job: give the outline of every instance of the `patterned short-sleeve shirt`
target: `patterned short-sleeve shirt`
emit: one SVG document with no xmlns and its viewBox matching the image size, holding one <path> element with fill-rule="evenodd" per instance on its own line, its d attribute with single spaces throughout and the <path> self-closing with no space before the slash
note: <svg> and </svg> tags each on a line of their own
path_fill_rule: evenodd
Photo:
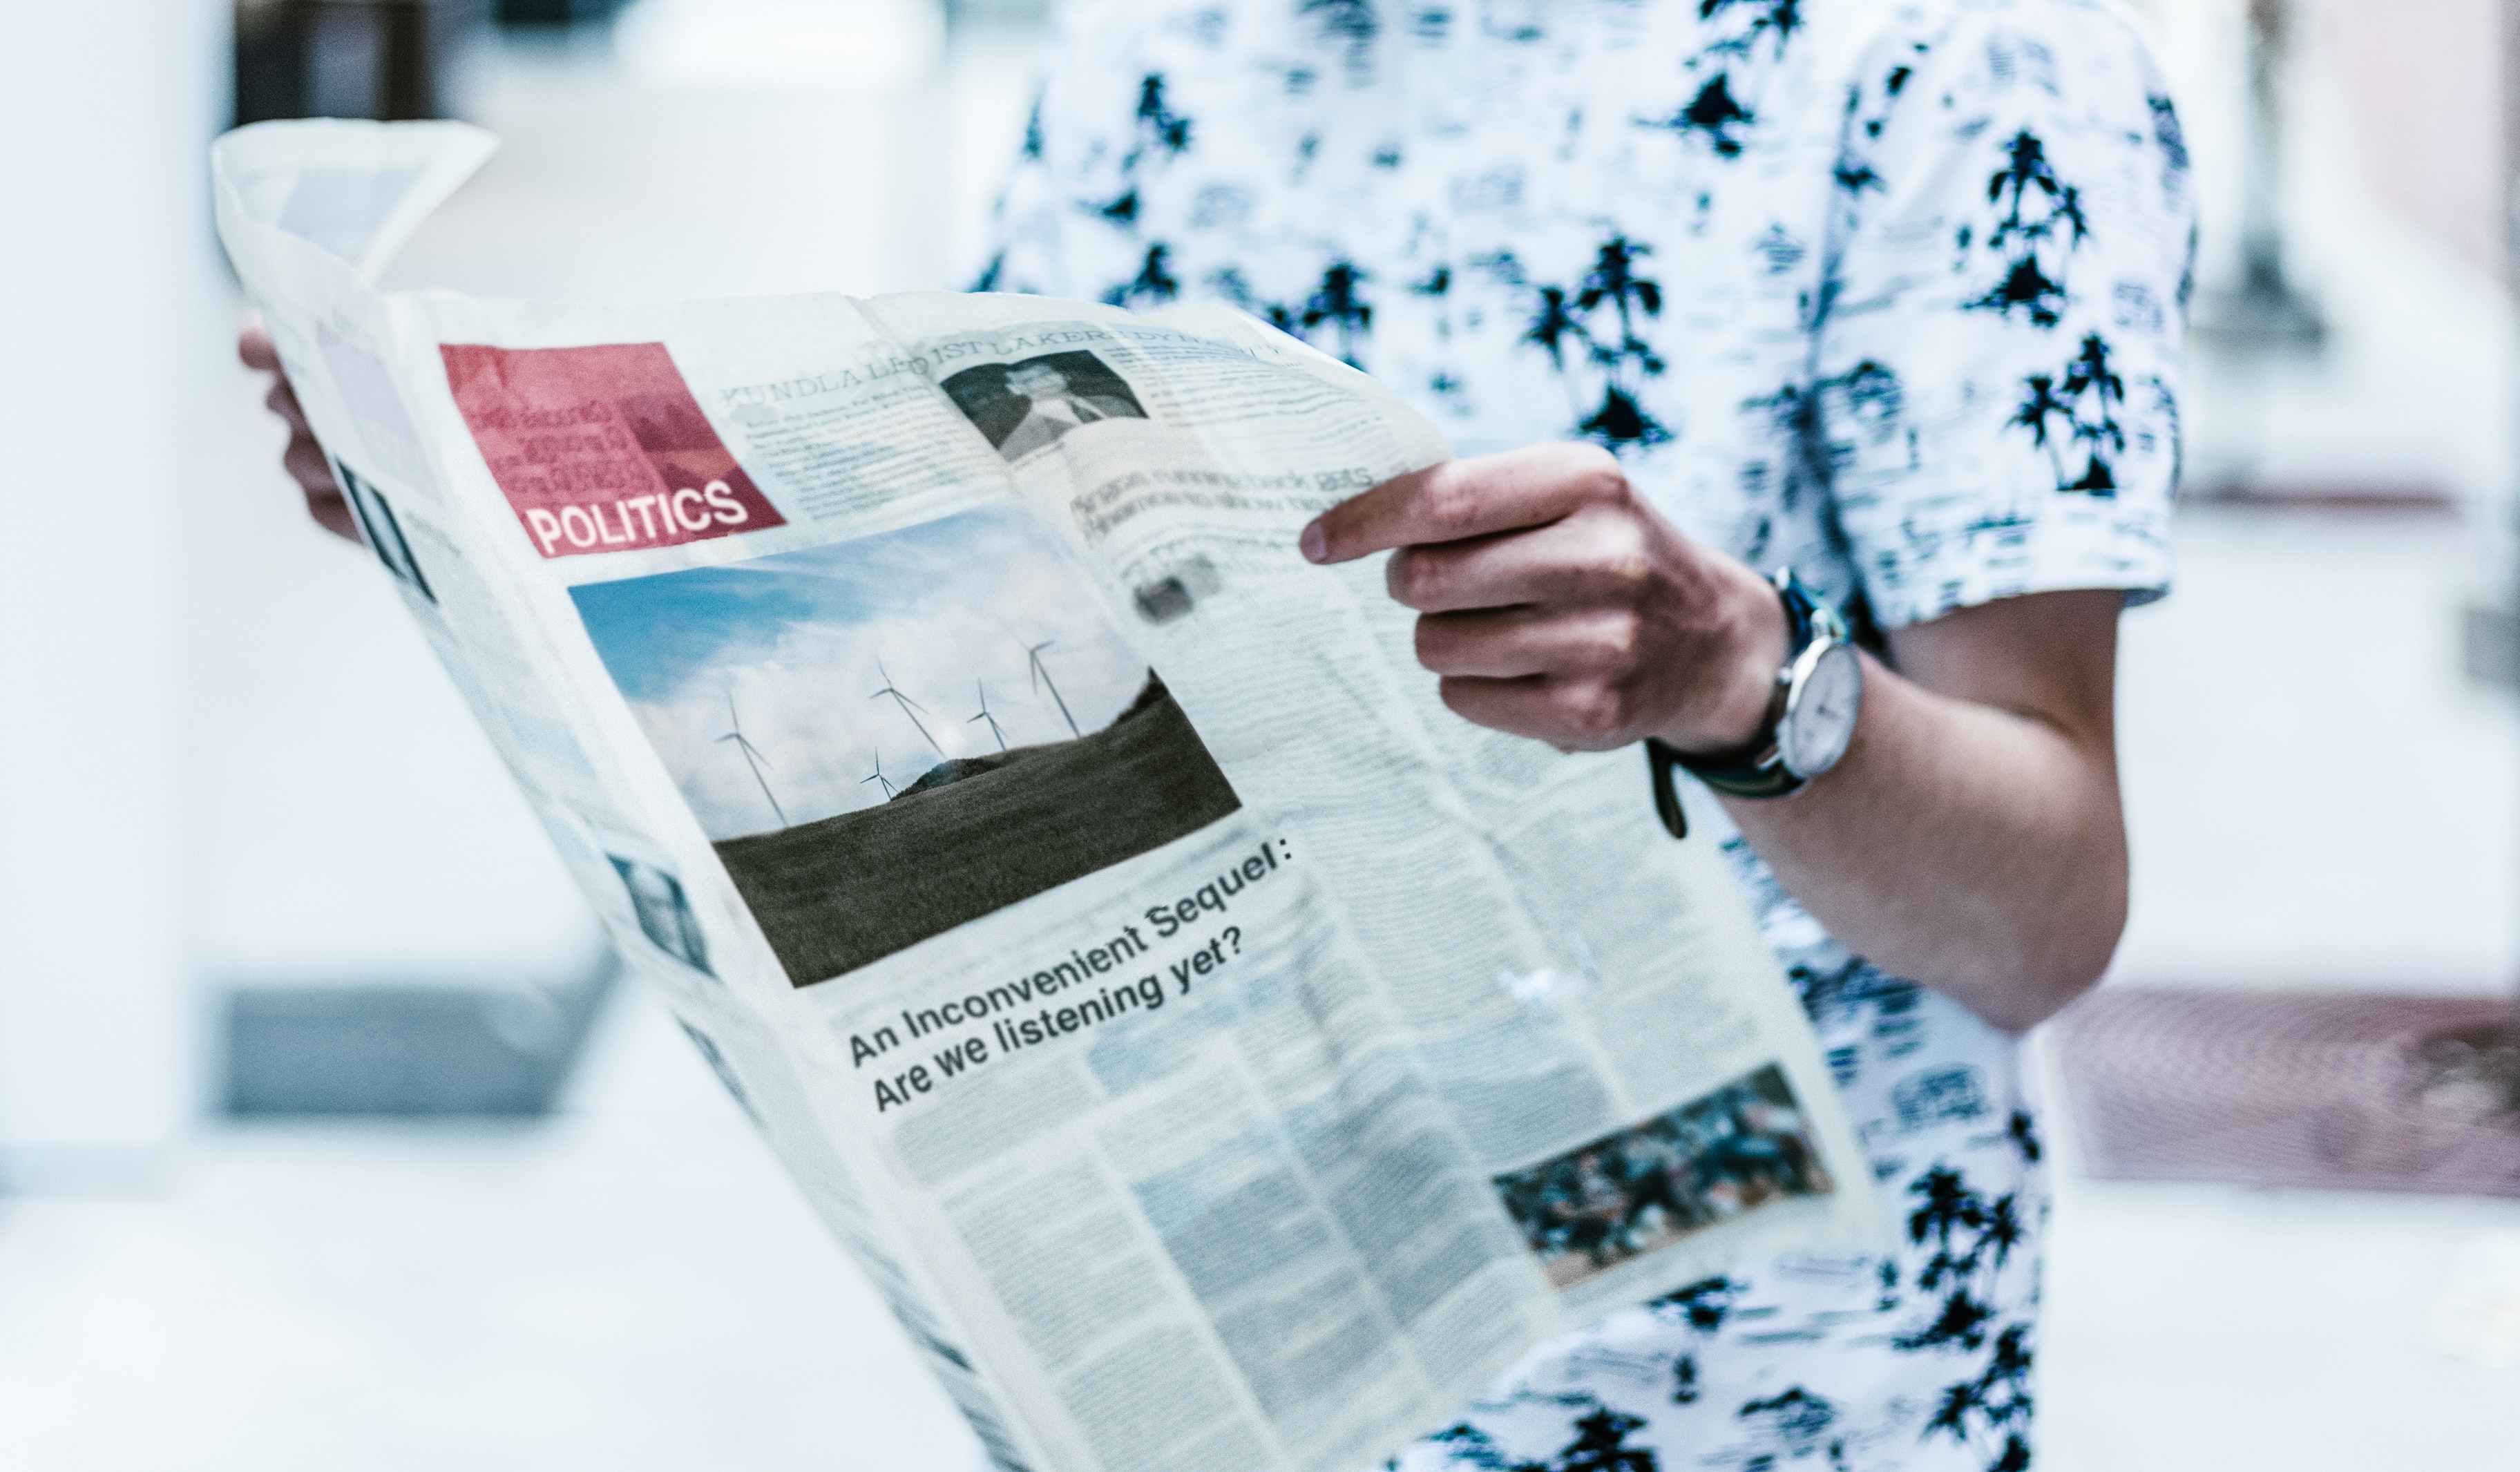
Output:
<svg viewBox="0 0 2520 1472">
<path fill-rule="evenodd" d="M 2105 0 L 1066 0 L 1042 99 L 1004 204 L 985 287 L 1146 306 L 1192 297 L 1231 301 L 1377 376 L 1472 453 L 1565 437 L 1598 441 L 1680 528 L 1767 571 L 1785 565 L 1890 630 L 2003 597 L 2068 588 L 2161 592 L 2179 451 L 2178 371 L 2192 230 L 2187 160 L 2175 112 L 2134 22 Z M 1543 1348 L 1401 1465 L 1642 1472 L 1654 1469 L 2027 1467 L 2039 1235 L 2047 1205 L 2016 1045 L 1942 996 L 1877 971 L 1825 936 L 1735 835 L 1728 849 L 1806 1004 L 1884 1185 L 1903 1205 L 1907 1243 L 1891 1257 L 1761 1262 Z"/>
</svg>

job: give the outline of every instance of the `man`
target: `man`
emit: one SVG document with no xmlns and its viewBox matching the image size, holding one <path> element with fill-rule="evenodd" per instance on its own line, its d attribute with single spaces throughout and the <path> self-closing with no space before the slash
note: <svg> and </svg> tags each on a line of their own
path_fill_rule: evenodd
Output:
<svg viewBox="0 0 2520 1472">
<path fill-rule="evenodd" d="M 1115 396 L 1075 393 L 1064 374 L 1049 363 L 1035 361 L 1013 364 L 1005 376 L 1009 391 L 1024 401 L 1023 415 L 998 448 L 1011 463 L 1055 440 L 1080 424 L 1112 418 L 1144 418 L 1135 404 Z"/>
<path fill-rule="evenodd" d="M 2164 591 L 2190 223 L 2186 154 L 2164 88 L 2132 23 L 2108 0 L 1696 0 L 1692 3 L 1069 0 L 985 286 L 1146 305 L 1198 294 L 1239 304 L 1377 375 L 1478 454 L 1373 488 L 1306 528 L 1301 554 L 1327 563 L 1387 553 L 1390 593 L 1418 613 L 1418 653 L 1463 718 L 1572 749 L 1649 748 L 1723 787 L 1724 843 L 1814 1021 L 1883 1186 L 1906 1208 L 1907 1243 L 1881 1258 L 1758 1262 L 1540 1349 L 1399 1467 L 1985 1469 L 2027 1468 L 2043 1176 L 2016 1039 L 2096 979 L 2123 928 L 2128 867 L 2113 756 L 2114 626 L 2124 604 Z M 1892 1098 L 1901 1081 L 1957 1068 L 1987 1081 L 1977 1109 L 1903 1123 Z M 1800 700 L 1841 616 L 1859 632 L 1861 691 Z M 335 514 L 319 456 L 292 446 L 318 517 Z M 1806 748 L 1796 707 L 1834 709 L 1846 728 Z"/>
<path fill-rule="evenodd" d="M 2016 1040 L 2099 975 L 2123 926 L 2127 862 L 2113 756 L 2114 626 L 2124 604 L 2164 591 L 2190 216 L 2186 153 L 2164 87 L 2132 22 L 2108 0 L 1697 0 L 1688 3 L 1068 0 L 1027 150 L 1008 196 L 990 286 L 1143 305 L 1200 295 L 1238 303 L 1372 373 L 1478 454 L 1388 483 L 1326 513 L 1302 538 L 1317 562 L 1387 554 L 1391 595 L 1418 612 L 1418 653 L 1464 718 L 1573 749 L 1605 750 L 1648 739 L 1723 786 L 1724 842 L 1805 1003 L 1910 1240 L 1881 1259 L 1762 1262 L 1541 1349 L 1400 1467 L 1591 1466 L 2011 1469 L 2028 1465 L 2037 1261 L 2047 1196 Z M 1869 629 L 1844 752 L 1798 775 L 1770 755 L 1797 735 L 1775 698 L 1834 610 Z M 1960 1069 L 1986 1084 L 1963 1117 L 1903 1122 L 1892 1096 L 1902 1081 Z M 1790 605 L 1769 579 L 1787 567 L 1810 601 Z"/>
</svg>

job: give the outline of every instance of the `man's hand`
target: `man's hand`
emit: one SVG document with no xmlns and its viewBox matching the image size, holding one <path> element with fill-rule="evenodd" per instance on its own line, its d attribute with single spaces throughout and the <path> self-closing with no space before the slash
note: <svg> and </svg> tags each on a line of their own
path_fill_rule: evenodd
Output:
<svg viewBox="0 0 2520 1472">
<path fill-rule="evenodd" d="M 239 335 L 239 356 L 248 367 L 275 375 L 274 384 L 266 398 L 266 406 L 289 425 L 292 435 L 282 459 L 283 469 L 300 486 L 311 517 L 326 529 L 348 540 L 359 540 L 352 516 L 317 440 L 313 436 L 265 328 L 257 317 L 248 319 Z"/>
<path fill-rule="evenodd" d="M 1689 541 L 1639 497 L 1610 454 L 1588 445 L 1551 444 L 1446 464 L 1395 478 L 1327 512 L 1303 532 L 1300 546 L 1313 562 L 1340 562 L 1391 549 L 1386 580 L 1393 599 L 1419 612 L 1416 648 L 1450 708 L 1474 723 L 1576 750 L 1607 750 L 1656 736 L 1685 751 L 1721 751 L 1744 745 L 1759 732 L 1786 647 L 1782 608 L 1773 588 L 1740 561 Z"/>
</svg>

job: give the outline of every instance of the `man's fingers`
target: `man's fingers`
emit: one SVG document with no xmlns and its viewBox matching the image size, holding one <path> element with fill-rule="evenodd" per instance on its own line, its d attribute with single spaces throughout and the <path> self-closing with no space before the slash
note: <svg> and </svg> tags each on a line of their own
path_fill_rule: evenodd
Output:
<svg viewBox="0 0 2520 1472">
<path fill-rule="evenodd" d="M 1417 622 L 1416 648 L 1420 664 L 1437 675 L 1508 679 L 1538 675 L 1618 675 L 1632 667 L 1642 639 L 1641 621 L 1629 610 L 1614 608 L 1569 612 L 1530 606 L 1427 615 Z"/>
<path fill-rule="evenodd" d="M 248 368 L 280 375 L 265 398 L 266 407 L 292 428 L 292 436 L 283 456 L 283 469 L 301 488 L 310 517 L 329 532 L 354 542 L 361 540 L 353 517 L 283 369 L 268 333 L 258 316 L 248 316 L 240 332 L 238 346 L 240 360 Z"/>
<path fill-rule="evenodd" d="M 1539 674 L 1550 668 L 1549 613 L 1539 608 L 1527 607 L 1432 614 L 1418 619 L 1414 633 L 1418 660 L 1425 669 L 1440 676 L 1512 679 Z"/>
<path fill-rule="evenodd" d="M 1439 682 L 1439 695 L 1448 709 L 1476 724 L 1512 735 L 1541 739 L 1550 738 L 1549 723 L 1545 718 L 1547 681 L 1541 676 L 1510 678 L 1449 676 Z"/>
<path fill-rule="evenodd" d="M 310 516 L 324 529 L 346 540 L 359 543 L 361 538 L 345 501 L 338 492 L 320 492 L 310 489 L 306 493 L 306 503 Z"/>
<path fill-rule="evenodd" d="M 283 468 L 311 498 L 320 495 L 339 496 L 339 489 L 318 442 L 310 436 L 301 434 L 292 437 L 283 455 Z"/>
<path fill-rule="evenodd" d="M 353 542 L 363 541 L 351 512 L 317 442 L 309 435 L 294 436 L 284 456 L 284 467 L 300 488 L 310 516 L 327 531 Z"/>
<path fill-rule="evenodd" d="M 1616 686 L 1596 680 L 1528 676 L 1520 678 L 1445 677 L 1439 684 L 1440 698 L 1457 714 L 1483 727 L 1549 742 L 1564 750 L 1609 750 L 1636 740 L 1637 713 Z"/>
<path fill-rule="evenodd" d="M 1298 543 L 1308 560 L 1337 563 L 1397 547 L 1450 542 L 1549 523 L 1585 505 L 1624 492 L 1625 482 L 1614 459 L 1595 446 L 1550 444 L 1448 463 L 1391 479 L 1328 511 L 1304 529 Z"/>
<path fill-rule="evenodd" d="M 248 368 L 268 372 L 282 372 L 282 366 L 267 330 L 257 315 L 249 315 L 241 329 L 238 347 L 239 357 Z"/>
<path fill-rule="evenodd" d="M 1412 546 L 1399 550 L 1386 564 L 1386 586 L 1393 600 L 1424 613 L 1501 607 L 1533 602 L 1581 603 L 1632 602 L 1652 572 L 1645 529 L 1630 517 L 1580 512 L 1539 528 L 1444 544 Z"/>
<path fill-rule="evenodd" d="M 266 395 L 265 403 L 268 410 L 286 422 L 295 434 L 311 434 L 311 429 L 289 382 L 284 379 L 277 381 Z"/>
</svg>

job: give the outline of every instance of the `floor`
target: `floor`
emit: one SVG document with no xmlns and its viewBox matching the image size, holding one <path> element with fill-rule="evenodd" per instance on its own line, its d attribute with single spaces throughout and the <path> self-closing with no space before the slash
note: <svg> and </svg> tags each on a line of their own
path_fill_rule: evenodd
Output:
<svg viewBox="0 0 2520 1472">
<path fill-rule="evenodd" d="M 148 1191 L 0 1200 L 0 1466 L 57 1472 L 648 1469 L 970 1468 L 977 1451 L 856 1276 L 653 1001 L 632 991 L 614 1002 L 558 1116 L 519 1128 L 267 1127 L 206 1131 Z M 2126 621 L 2123 749 L 2138 883 L 2119 982 L 2506 991 L 2520 971 L 2520 719 L 2509 698 L 2462 683 L 2452 641 L 2475 540 L 2458 520 L 2196 510 L 2182 516 L 2180 592 Z M 2452 1352 L 2442 1328 L 2462 1257 L 2520 1230 L 2520 1202 L 2393 1198 L 2087 1182 L 2071 1172 L 2070 1122 L 2057 1124 L 2064 1158 L 2042 1363 L 2041 1466 L 2074 1472 L 2507 1470 L 2520 1462 L 2520 1369 Z M 233 570 L 209 591 L 221 803 L 211 814 L 210 956 L 225 976 L 338 980 L 392 955 L 398 976 L 471 977 L 492 964 L 570 970 L 590 944 L 583 917 L 469 724 L 368 567 L 301 526 L 273 482 L 251 384 L 240 374 L 219 531 Z M 1021 120 L 1025 53 L 1013 42 L 960 55 L 942 90 L 912 107 L 631 88 L 565 52 L 514 53 L 487 70 L 477 112 L 510 138 L 509 153 L 418 242 L 399 274 L 487 291 L 578 295 L 941 285 L 973 233 L 990 141 Z M 934 178 L 882 177 L 885 129 L 921 129 Z M 641 205 L 660 193 L 725 205 L 673 216 Z M 827 176 L 800 177 L 798 158 L 836 158 Z M 746 242 L 736 276 L 720 242 Z"/>
<path fill-rule="evenodd" d="M 2520 1367 L 2447 1352 L 2444 1322 L 2461 1295 L 2460 1256 L 2520 1233 L 2520 1203 L 2087 1182 L 2067 1175 L 2058 1195 L 2040 1372 L 2039 1465 L 2048 1472 L 2202 1472 L 2212 1470 L 2507 1472 L 2520 1461 Z M 2497 1288 L 2504 1314 L 2520 1301 L 2520 1283 Z"/>
<path fill-rule="evenodd" d="M 564 1109 L 546 1124 L 493 1128 L 309 1126 L 218 1130 L 199 1140 L 160 1189 L 141 1195 L 0 1201 L 0 1467 L 39 1472 L 402 1472 L 603 1467 L 611 1472 L 974 1467 L 978 1450 L 867 1286 L 805 1207 L 749 1125 L 653 1001 L 631 993 L 608 1014 Z"/>
</svg>

